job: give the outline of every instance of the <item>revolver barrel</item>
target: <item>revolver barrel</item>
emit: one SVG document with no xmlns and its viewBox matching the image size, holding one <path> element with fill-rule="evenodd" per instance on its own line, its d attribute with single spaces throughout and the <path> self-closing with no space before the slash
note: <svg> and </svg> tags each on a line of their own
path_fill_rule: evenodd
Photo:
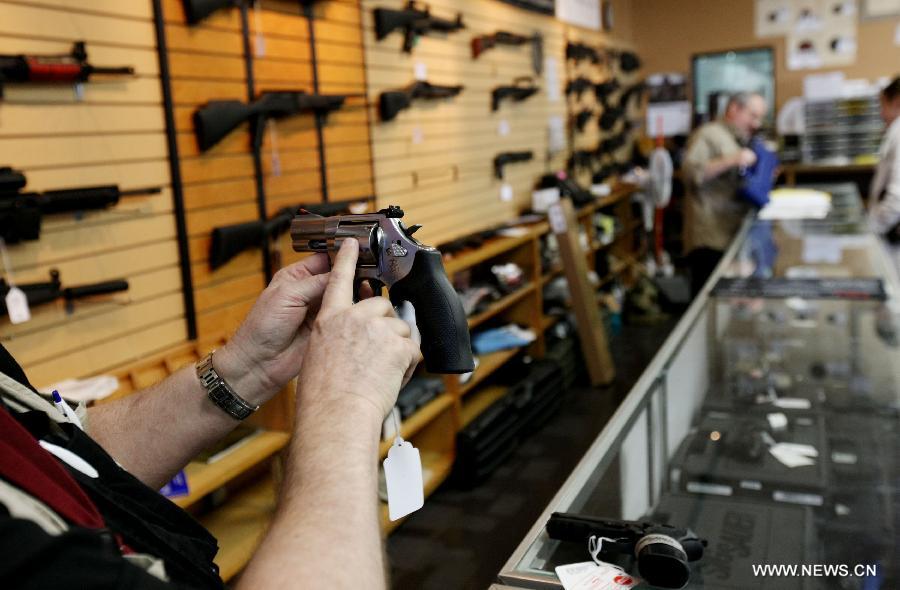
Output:
<svg viewBox="0 0 900 590">
<path fill-rule="evenodd" d="M 327 217 L 322 217 L 312 214 L 300 214 L 293 219 L 291 225 L 292 247 L 296 251 L 325 252 L 333 259 L 345 239 L 356 239 L 359 244 L 359 256 L 358 265 L 363 266 L 377 266 L 378 258 L 378 224 L 375 220 L 362 223 L 343 222 L 343 216 Z"/>
</svg>

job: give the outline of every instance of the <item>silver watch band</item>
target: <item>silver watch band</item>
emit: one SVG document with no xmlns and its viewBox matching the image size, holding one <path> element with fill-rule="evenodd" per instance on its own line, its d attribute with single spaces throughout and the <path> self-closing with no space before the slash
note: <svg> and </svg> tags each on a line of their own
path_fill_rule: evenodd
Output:
<svg viewBox="0 0 900 590">
<path fill-rule="evenodd" d="M 213 367 L 212 360 L 214 350 L 196 365 L 197 375 L 205 389 L 210 400 L 217 406 L 236 420 L 243 420 L 259 409 L 258 405 L 254 406 L 239 396 L 217 373 Z"/>
</svg>

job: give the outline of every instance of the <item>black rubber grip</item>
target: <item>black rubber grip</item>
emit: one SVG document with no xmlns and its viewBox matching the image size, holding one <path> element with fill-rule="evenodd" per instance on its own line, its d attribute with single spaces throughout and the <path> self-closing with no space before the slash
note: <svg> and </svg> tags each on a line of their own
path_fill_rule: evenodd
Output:
<svg viewBox="0 0 900 590">
<path fill-rule="evenodd" d="M 474 371 L 474 362 L 466 316 L 459 296 L 453 288 L 444 270 L 440 253 L 435 250 L 418 250 L 412 268 L 408 276 L 393 285 L 389 292 L 391 301 L 396 305 L 407 299 L 415 308 L 417 324 L 422 338 L 421 348 L 427 370 L 433 373 L 450 374 Z"/>
</svg>

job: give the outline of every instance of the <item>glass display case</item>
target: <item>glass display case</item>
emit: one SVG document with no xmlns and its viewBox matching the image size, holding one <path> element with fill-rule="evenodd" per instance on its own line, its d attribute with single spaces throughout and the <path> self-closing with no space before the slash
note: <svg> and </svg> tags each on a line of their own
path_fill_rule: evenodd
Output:
<svg viewBox="0 0 900 590">
<path fill-rule="evenodd" d="M 562 588 L 554 572 L 556 566 L 591 560 L 584 529 L 571 538 L 545 527 L 554 513 L 666 524 L 691 531 L 707 542 L 702 559 L 688 563 L 691 588 L 821 588 L 862 589 L 896 588 L 900 582 L 900 392 L 900 340 L 897 329 L 900 282 L 887 250 L 865 227 L 858 194 L 852 184 L 827 187 L 833 195 L 832 213 L 825 220 L 747 221 L 711 278 L 591 447 L 498 576 L 503 584 L 524 588 Z M 638 575 L 655 563 L 634 558 L 634 547 L 613 535 L 600 558 Z M 762 570 L 767 565 L 798 569 Z"/>
</svg>

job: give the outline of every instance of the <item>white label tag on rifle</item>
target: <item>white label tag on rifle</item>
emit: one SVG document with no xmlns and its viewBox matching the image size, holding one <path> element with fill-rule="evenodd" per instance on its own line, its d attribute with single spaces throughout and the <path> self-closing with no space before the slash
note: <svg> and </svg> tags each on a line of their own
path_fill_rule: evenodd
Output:
<svg viewBox="0 0 900 590">
<path fill-rule="evenodd" d="M 394 521 L 404 517 L 421 508 L 424 504 L 424 490 L 422 469 L 420 453 L 411 443 L 398 437 L 389 450 L 387 458 L 383 462 L 387 489 L 389 516 L 390 520 Z"/>
<path fill-rule="evenodd" d="M 266 46 L 265 39 L 262 28 L 262 8 L 260 0 L 259 1 L 254 2 L 254 27 L 256 31 L 254 43 L 254 56 L 258 58 L 266 56 Z"/>
<path fill-rule="evenodd" d="M 427 81 L 427 65 L 423 62 L 415 62 L 414 67 L 414 79 L 418 81 Z"/>
<path fill-rule="evenodd" d="M 424 142 L 424 133 L 421 127 L 417 126 L 412 129 L 412 144 L 416 145 Z"/>
<path fill-rule="evenodd" d="M 510 122 L 506 119 L 501 119 L 498 124 L 497 132 L 499 136 L 508 136 L 511 131 Z"/>
<path fill-rule="evenodd" d="M 20 288 L 13 286 L 9 290 L 5 298 L 5 302 L 9 318 L 12 324 L 17 324 L 29 321 L 31 317 L 26 294 Z"/>
<path fill-rule="evenodd" d="M 505 202 L 509 202 L 513 200 L 514 195 L 514 191 L 512 186 L 507 183 L 502 183 L 500 190 L 500 200 Z"/>
</svg>

